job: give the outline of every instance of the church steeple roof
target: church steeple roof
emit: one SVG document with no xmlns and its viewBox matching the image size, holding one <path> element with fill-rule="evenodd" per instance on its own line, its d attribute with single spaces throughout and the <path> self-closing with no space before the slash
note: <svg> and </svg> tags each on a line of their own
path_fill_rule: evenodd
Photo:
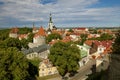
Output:
<svg viewBox="0 0 120 80">
<path fill-rule="evenodd" d="M 50 12 L 50 16 L 49 23 L 53 23 L 52 20 L 52 16 Z"/>
</svg>

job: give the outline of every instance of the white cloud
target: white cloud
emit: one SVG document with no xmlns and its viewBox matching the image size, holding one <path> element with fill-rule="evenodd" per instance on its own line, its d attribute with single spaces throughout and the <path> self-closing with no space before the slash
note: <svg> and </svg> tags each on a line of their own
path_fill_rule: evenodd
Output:
<svg viewBox="0 0 120 80">
<path fill-rule="evenodd" d="M 98 0 L 57 0 L 53 5 L 52 3 L 44 4 L 41 3 L 41 0 L 0 0 L 1 1 L 5 3 L 0 8 L 1 11 L 0 16 L 2 16 L 2 18 L 0 20 L 5 17 L 5 18 L 10 16 L 11 17 L 21 21 L 33 21 L 31 22 L 39 21 L 48 22 L 49 14 L 50 12 L 53 13 L 53 21 L 54 19 L 56 23 L 63 22 L 71 21 L 88 20 L 107 21 L 107 20 L 110 21 L 114 20 L 115 21 L 119 21 L 118 18 L 118 17 L 120 18 L 119 14 L 120 8 L 115 7 L 113 8 L 110 7 L 106 8 L 88 8 L 89 6 L 99 2 Z"/>
</svg>

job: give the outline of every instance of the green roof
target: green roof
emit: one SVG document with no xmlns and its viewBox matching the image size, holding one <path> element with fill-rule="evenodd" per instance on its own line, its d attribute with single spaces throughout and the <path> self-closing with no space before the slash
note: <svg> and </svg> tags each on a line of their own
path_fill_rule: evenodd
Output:
<svg viewBox="0 0 120 80">
<path fill-rule="evenodd" d="M 82 47 L 85 47 L 86 49 L 90 49 L 90 46 L 86 46 L 88 45 Z"/>
<path fill-rule="evenodd" d="M 81 49 L 80 52 L 81 58 L 88 56 L 87 55 L 87 51 Z"/>
</svg>

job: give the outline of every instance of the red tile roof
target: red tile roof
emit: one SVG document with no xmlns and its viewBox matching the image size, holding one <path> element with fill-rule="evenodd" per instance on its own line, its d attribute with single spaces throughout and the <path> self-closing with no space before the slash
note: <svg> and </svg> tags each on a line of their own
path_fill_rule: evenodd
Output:
<svg viewBox="0 0 120 80">
<path fill-rule="evenodd" d="M 83 42 L 89 46 L 93 45 L 91 44 L 93 43 L 97 40 L 85 40 L 87 41 Z"/>
<path fill-rule="evenodd" d="M 102 45 L 103 46 L 106 48 L 110 47 L 112 45 L 112 41 L 110 40 L 106 40 L 108 41 L 94 41 L 94 44 L 98 46 Z"/>
<path fill-rule="evenodd" d="M 81 30 L 86 30 L 86 28 L 76 28 L 74 29 Z"/>
<path fill-rule="evenodd" d="M 18 31 L 19 31 L 17 27 L 15 27 L 11 29 L 10 33 L 18 33 Z"/>
<path fill-rule="evenodd" d="M 64 42 L 70 42 L 71 41 L 71 37 L 69 36 L 65 36 L 67 37 L 63 37 L 65 38 L 61 40 L 53 40 L 50 42 L 48 43 L 51 45 L 52 45 L 59 41 Z"/>
</svg>

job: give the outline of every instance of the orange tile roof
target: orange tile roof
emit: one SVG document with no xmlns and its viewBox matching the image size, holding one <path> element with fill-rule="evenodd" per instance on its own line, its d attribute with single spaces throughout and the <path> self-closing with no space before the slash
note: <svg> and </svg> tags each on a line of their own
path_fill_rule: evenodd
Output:
<svg viewBox="0 0 120 80">
<path fill-rule="evenodd" d="M 34 36 L 34 38 L 38 37 L 39 36 L 46 36 L 45 32 L 42 26 L 41 26 L 39 30 Z"/>
<path fill-rule="evenodd" d="M 65 32 L 63 31 L 52 30 L 52 33 L 57 33 L 61 35 Z"/>
<path fill-rule="evenodd" d="M 50 42 L 48 43 L 51 45 L 52 45 L 59 41 L 63 42 L 67 43 L 65 42 L 70 42 L 71 40 L 72 39 L 68 36 L 65 36 L 67 37 L 61 40 L 53 40 Z"/>
<path fill-rule="evenodd" d="M 42 26 L 41 26 L 38 32 L 39 35 L 41 36 L 45 36 L 45 32 Z"/>
</svg>

